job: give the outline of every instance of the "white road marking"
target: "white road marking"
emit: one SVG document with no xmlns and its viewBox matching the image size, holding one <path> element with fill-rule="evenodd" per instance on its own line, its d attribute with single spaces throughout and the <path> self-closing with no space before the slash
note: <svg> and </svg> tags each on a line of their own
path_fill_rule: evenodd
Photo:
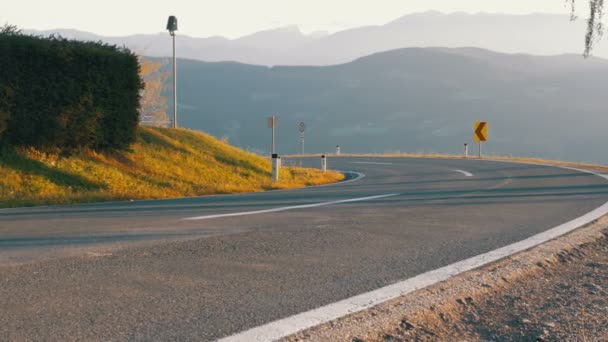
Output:
<svg viewBox="0 0 608 342">
<path fill-rule="evenodd" d="M 590 223 L 608 213 L 608 201 L 600 207 L 578 218 L 516 243 L 431 271 L 422 274 L 395 284 L 391 285 L 312 310 L 266 324 L 219 340 L 221 342 L 246 341 L 273 341 L 312 327 L 332 321 L 350 314 L 362 311 L 382 303 L 399 297 L 420 289 L 437 284 L 461 273 L 475 269 L 549 241 Z M 574 168 L 562 167 L 562 168 L 595 175 L 608 180 L 608 176 L 593 172 Z"/>
<path fill-rule="evenodd" d="M 243 212 L 210 215 L 195 217 L 185 218 L 181 220 L 202 220 L 219 218 L 232 217 L 254 215 L 278 212 L 299 209 L 318 207 L 347 203 L 357 202 L 377 199 L 397 196 L 400 194 L 385 194 L 387 195 L 382 195 L 348 199 L 342 200 L 309 204 L 292 206 L 274 208 L 262 210 Z"/>
<path fill-rule="evenodd" d="M 354 174 L 357 176 L 354 178 L 349 180 L 336 183 L 329 184 L 327 185 L 342 184 L 358 181 L 366 176 L 365 174 L 359 172 L 349 171 L 339 171 L 337 172 Z"/>
<path fill-rule="evenodd" d="M 454 170 L 452 171 L 458 172 L 463 174 L 467 177 L 473 177 L 473 174 L 469 172 L 462 170 Z"/>
<path fill-rule="evenodd" d="M 331 170 L 333 171 L 345 174 L 346 173 L 355 175 L 355 178 L 344 181 L 339 181 L 339 182 L 317 185 L 307 186 L 302 188 L 290 189 L 286 189 L 270 190 L 266 192 L 272 193 L 281 192 L 306 191 L 324 187 L 337 186 L 353 182 L 358 181 L 367 176 L 363 173 L 351 171 Z"/>
<path fill-rule="evenodd" d="M 314 186 L 305 188 L 305 189 L 312 188 L 322 187 L 339 185 L 353 182 L 358 181 L 365 177 L 366 175 L 362 173 L 358 172 L 350 171 L 342 171 L 336 170 L 336 172 L 347 173 L 354 174 L 356 177 L 352 179 L 335 183 L 331 183 L 322 185 Z"/>
<path fill-rule="evenodd" d="M 393 165 L 393 163 L 383 162 L 351 162 L 351 164 L 364 164 L 381 165 Z"/>
</svg>

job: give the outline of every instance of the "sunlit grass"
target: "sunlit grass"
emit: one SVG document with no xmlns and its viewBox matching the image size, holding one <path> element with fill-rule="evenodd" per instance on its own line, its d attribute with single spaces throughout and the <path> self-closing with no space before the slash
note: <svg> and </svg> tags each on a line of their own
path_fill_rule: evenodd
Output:
<svg viewBox="0 0 608 342">
<path fill-rule="evenodd" d="M 0 150 L 0 207 L 57 204 L 66 204 L 123 200 L 173 198 L 205 195 L 263 191 L 264 190 L 294 188 L 340 181 L 344 175 L 334 172 L 323 173 L 318 170 L 295 168 L 283 168 L 280 183 L 271 183 L 271 162 L 262 157 L 243 151 L 203 133 L 184 129 L 140 128 L 137 141 L 128 152 L 98 153 L 86 150 L 66 157 L 51 153 L 44 153 L 34 149 Z"/>
</svg>

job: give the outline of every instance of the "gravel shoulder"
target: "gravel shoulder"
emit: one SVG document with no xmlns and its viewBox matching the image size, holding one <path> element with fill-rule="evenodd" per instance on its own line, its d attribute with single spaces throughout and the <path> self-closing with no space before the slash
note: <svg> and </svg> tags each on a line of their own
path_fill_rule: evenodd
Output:
<svg viewBox="0 0 608 342">
<path fill-rule="evenodd" d="M 545 244 L 475 271 L 465 273 L 432 287 L 423 289 L 371 309 L 288 337 L 286 341 L 455 341 L 608 341 L 608 217 L 604 217 L 593 224 Z"/>
</svg>

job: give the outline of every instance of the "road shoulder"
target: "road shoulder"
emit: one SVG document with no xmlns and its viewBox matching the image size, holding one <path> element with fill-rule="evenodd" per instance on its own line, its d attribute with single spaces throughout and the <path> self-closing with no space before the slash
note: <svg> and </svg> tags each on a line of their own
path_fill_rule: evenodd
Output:
<svg viewBox="0 0 608 342">
<path fill-rule="evenodd" d="M 469 340 L 486 340 L 498 337 L 514 340 L 532 340 L 541 339 L 555 340 L 584 337 L 588 340 L 601 340 L 608 315 L 606 285 L 608 278 L 608 217 L 603 217 L 594 223 L 552 241 L 478 269 L 461 274 L 437 285 L 422 289 L 364 311 L 301 332 L 283 339 L 287 341 L 391 341 L 464 339 Z"/>
</svg>

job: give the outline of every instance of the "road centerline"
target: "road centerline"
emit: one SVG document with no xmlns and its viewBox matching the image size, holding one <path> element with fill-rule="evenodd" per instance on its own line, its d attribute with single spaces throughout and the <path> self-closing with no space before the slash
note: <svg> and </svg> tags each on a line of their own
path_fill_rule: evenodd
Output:
<svg viewBox="0 0 608 342">
<path fill-rule="evenodd" d="M 393 165 L 393 163 L 385 162 L 351 162 L 351 164 L 360 164 L 377 165 Z"/>
<path fill-rule="evenodd" d="M 191 221 L 221 218 L 254 215 L 278 212 L 300 209 L 319 207 L 340 204 L 358 202 L 397 196 L 400 194 L 394 193 L 393 194 L 389 194 L 355 198 L 333 201 L 299 205 L 267 209 L 261 210 L 240 212 L 220 214 L 208 215 L 185 218 L 181 220 L 187 221 Z"/>
<path fill-rule="evenodd" d="M 475 176 L 471 173 L 464 170 L 455 169 L 454 171 L 453 169 L 453 171 L 461 173 L 467 177 L 471 177 Z"/>
</svg>

